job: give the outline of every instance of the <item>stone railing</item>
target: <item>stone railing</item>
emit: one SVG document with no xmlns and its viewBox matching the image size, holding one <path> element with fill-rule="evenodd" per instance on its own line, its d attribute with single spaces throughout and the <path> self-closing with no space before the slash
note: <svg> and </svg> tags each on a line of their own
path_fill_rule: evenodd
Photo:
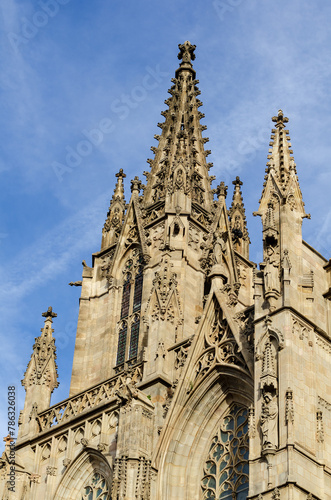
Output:
<svg viewBox="0 0 331 500">
<path fill-rule="evenodd" d="M 70 419 L 86 411 L 88 411 L 100 404 L 104 403 L 112 398 L 116 397 L 121 393 L 123 386 L 127 387 L 129 385 L 133 388 L 142 378 L 142 364 L 129 368 L 128 370 L 118 374 L 102 383 L 92 387 L 86 391 L 78 394 L 59 403 L 42 412 L 38 413 L 37 420 L 40 428 L 40 432 L 50 429 L 56 425 L 64 423 Z"/>
</svg>

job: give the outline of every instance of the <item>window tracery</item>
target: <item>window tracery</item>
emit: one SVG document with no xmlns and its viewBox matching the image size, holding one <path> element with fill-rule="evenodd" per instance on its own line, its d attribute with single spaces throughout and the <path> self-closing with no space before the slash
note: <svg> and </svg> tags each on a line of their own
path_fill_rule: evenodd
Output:
<svg viewBox="0 0 331 500">
<path fill-rule="evenodd" d="M 248 441 L 248 412 L 247 408 L 235 404 L 224 417 L 220 426 L 216 434 L 213 438 L 204 467 L 204 476 L 201 483 L 203 500 L 246 500 L 248 494 L 249 478 L 249 471 L 248 456 L 249 452 Z"/>
<path fill-rule="evenodd" d="M 138 352 L 140 321 L 140 315 L 142 295 L 143 279 L 143 258 L 140 250 L 136 248 L 132 250 L 130 257 L 125 263 L 123 271 L 123 285 L 120 320 L 118 324 L 118 344 L 116 365 L 120 365 L 124 363 L 126 359 L 132 359 L 136 357 Z"/>
<path fill-rule="evenodd" d="M 82 495 L 81 500 L 110 500 L 110 493 L 105 479 L 100 473 L 95 473 L 92 477 L 88 484 L 84 486 Z"/>
</svg>

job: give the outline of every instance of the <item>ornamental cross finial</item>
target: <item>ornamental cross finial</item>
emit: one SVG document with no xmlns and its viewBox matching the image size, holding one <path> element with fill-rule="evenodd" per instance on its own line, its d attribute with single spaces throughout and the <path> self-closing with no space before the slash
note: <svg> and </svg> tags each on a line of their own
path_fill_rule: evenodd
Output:
<svg viewBox="0 0 331 500">
<path fill-rule="evenodd" d="M 285 117 L 282 110 L 279 110 L 278 112 L 278 116 L 276 116 L 272 117 L 272 121 L 276 123 L 276 127 L 280 127 L 284 128 L 284 124 L 288 122 L 290 120 L 286 117 Z"/>
<path fill-rule="evenodd" d="M 180 50 L 179 54 L 178 55 L 178 59 L 182 59 L 183 64 L 184 63 L 191 63 L 191 61 L 195 60 L 195 56 L 194 51 L 196 49 L 196 45 L 192 45 L 189 41 L 185 41 L 184 44 L 179 44 L 178 46 Z"/>
<path fill-rule="evenodd" d="M 243 183 L 242 181 L 241 181 L 239 176 L 236 176 L 236 178 L 233 182 L 232 180 L 232 184 L 236 186 L 238 185 L 239 187 L 244 184 Z"/>
<path fill-rule="evenodd" d="M 46 318 L 45 322 L 47 319 L 48 318 L 53 318 L 57 317 L 57 314 L 53 312 L 52 307 L 48 307 L 48 310 L 47 311 L 42 313 L 42 316 Z"/>
<path fill-rule="evenodd" d="M 215 190 L 215 192 L 219 199 L 222 195 L 225 199 L 227 195 L 227 193 L 228 186 L 227 185 L 226 187 L 224 181 L 221 181 L 221 182 L 217 187 Z"/>
<path fill-rule="evenodd" d="M 122 168 L 121 168 L 118 173 L 115 174 L 115 177 L 120 178 L 125 178 L 126 176 L 126 174 L 124 173 Z"/>
<path fill-rule="evenodd" d="M 142 187 L 142 183 L 139 178 L 138 176 L 135 176 L 133 180 L 131 180 L 131 192 L 136 191 L 138 191 L 139 192 Z"/>
</svg>

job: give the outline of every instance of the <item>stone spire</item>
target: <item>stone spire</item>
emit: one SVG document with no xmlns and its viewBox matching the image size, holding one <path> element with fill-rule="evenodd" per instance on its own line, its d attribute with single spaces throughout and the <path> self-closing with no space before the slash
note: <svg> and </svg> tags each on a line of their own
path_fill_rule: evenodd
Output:
<svg viewBox="0 0 331 500">
<path fill-rule="evenodd" d="M 57 317 L 57 314 L 53 312 L 52 307 L 49 307 L 47 311 L 41 314 L 45 319 L 44 326 L 41 330 L 41 335 L 35 339 L 35 343 L 33 347 L 33 351 L 21 384 L 24 386 L 26 393 L 24 409 L 21 419 L 22 422 L 19 434 L 24 436 L 28 431 L 27 426 L 32 418 L 31 415 L 44 410 L 50 406 L 51 395 L 54 389 L 58 387 L 58 372 L 57 374 L 55 339 L 52 334 L 54 331 L 52 327 L 53 318 Z"/>
<path fill-rule="evenodd" d="M 166 210 L 173 210 L 178 207 L 187 212 L 191 211 L 192 204 L 210 212 L 213 201 L 213 197 L 210 184 L 214 178 L 208 176 L 208 170 L 212 164 L 206 162 L 206 158 L 211 152 L 204 149 L 204 144 L 210 139 L 202 137 L 202 132 L 207 127 L 200 124 L 200 119 L 205 116 L 198 110 L 202 103 L 197 97 L 200 93 L 197 86 L 198 80 L 194 79 L 196 75 L 191 63 L 195 58 L 195 46 L 186 40 L 185 44 L 180 44 L 178 57 L 181 61 L 180 66 L 176 71 L 172 86 L 169 90 L 170 98 L 165 101 L 169 109 L 161 113 L 165 118 L 164 122 L 158 124 L 162 131 L 161 135 L 155 135 L 159 145 L 150 149 L 155 153 L 155 158 L 147 161 L 151 166 L 151 172 L 145 173 L 147 181 L 144 197 L 144 202 L 146 207 L 163 201 Z"/>
<path fill-rule="evenodd" d="M 101 250 L 108 248 L 112 244 L 116 242 L 121 231 L 124 218 L 125 209 L 126 205 L 124 195 L 124 185 L 123 180 L 126 176 L 121 168 L 118 173 L 114 175 L 117 177 L 117 181 L 111 201 L 109 209 L 107 214 L 107 218 L 104 225 L 102 233 L 102 237 Z"/>
<path fill-rule="evenodd" d="M 249 259 L 249 244 L 250 242 L 247 228 L 247 224 L 243 200 L 241 189 L 242 184 L 243 184 L 238 175 L 235 180 L 232 182 L 234 186 L 234 191 L 231 206 L 229 210 L 229 214 L 231 233 L 234 249 L 242 255 L 247 259 Z"/>
<path fill-rule="evenodd" d="M 297 175 L 296 166 L 290 141 L 289 131 L 285 129 L 285 124 L 289 121 L 280 109 L 277 116 L 272 117 L 275 127 L 272 132 L 265 178 L 259 209 L 254 215 L 261 215 L 263 230 L 263 262 L 261 266 L 264 278 L 264 297 L 268 300 L 271 311 L 281 304 L 280 296 L 282 292 L 281 278 L 282 274 L 281 268 L 283 262 L 287 261 L 299 263 L 298 253 L 302 240 L 302 218 L 309 217 L 305 212 L 304 205 Z M 292 269 L 292 276 L 299 275 L 299 266 L 296 270 Z"/>
<path fill-rule="evenodd" d="M 278 110 L 278 115 L 273 117 L 272 120 L 276 125 L 272 130 L 269 153 L 264 184 L 260 204 L 259 215 L 261 210 L 266 211 L 269 203 L 274 202 L 288 203 L 292 209 L 301 212 L 302 217 L 306 216 L 301 192 L 298 181 L 296 166 L 290 141 L 289 130 L 285 129 L 285 125 L 290 120 L 285 117 L 282 110 Z"/>
</svg>

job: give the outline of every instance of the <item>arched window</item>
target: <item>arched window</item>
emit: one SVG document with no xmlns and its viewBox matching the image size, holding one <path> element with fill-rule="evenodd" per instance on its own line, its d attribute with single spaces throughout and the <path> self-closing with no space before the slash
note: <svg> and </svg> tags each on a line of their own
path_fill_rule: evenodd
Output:
<svg viewBox="0 0 331 500">
<path fill-rule="evenodd" d="M 82 495 L 80 500 L 106 500 L 110 499 L 110 493 L 105 479 L 100 473 L 95 473 L 85 486 L 84 486 Z"/>
<path fill-rule="evenodd" d="M 225 415 L 219 428 L 212 440 L 208 455 L 204 467 L 204 476 L 201 483 L 202 489 L 202 499 L 215 500 L 246 500 L 248 494 L 249 480 L 249 471 L 248 456 L 249 452 L 248 439 L 248 412 L 247 408 L 235 404 Z"/>
<path fill-rule="evenodd" d="M 126 359 L 131 360 L 137 356 L 138 352 L 140 321 L 140 315 L 142 295 L 143 277 L 143 259 L 139 249 L 133 249 L 130 257 L 126 262 L 123 271 L 123 285 L 120 320 L 118 327 L 118 344 L 116 365 L 122 365 Z"/>
</svg>

